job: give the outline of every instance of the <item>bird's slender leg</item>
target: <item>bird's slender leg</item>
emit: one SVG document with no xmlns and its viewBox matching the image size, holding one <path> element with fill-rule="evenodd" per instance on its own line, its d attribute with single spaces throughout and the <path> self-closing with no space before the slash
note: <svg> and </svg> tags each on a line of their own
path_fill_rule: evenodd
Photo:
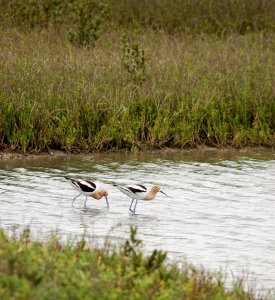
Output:
<svg viewBox="0 0 275 300">
<path fill-rule="evenodd" d="M 131 208 L 133 203 L 135 199 L 133 198 L 129 208 L 129 209 L 132 213 L 132 209 Z"/>
<path fill-rule="evenodd" d="M 82 194 L 80 194 L 78 195 L 74 198 L 72 202 L 72 207 L 73 205 L 73 204 L 76 199 L 77 198 Z"/>
<path fill-rule="evenodd" d="M 87 206 L 86 205 L 87 199 L 87 195 L 84 203 L 84 207 L 86 208 Z"/>
<path fill-rule="evenodd" d="M 135 212 L 138 200 L 136 198 L 136 201 L 133 212 L 135 215 Z"/>
</svg>

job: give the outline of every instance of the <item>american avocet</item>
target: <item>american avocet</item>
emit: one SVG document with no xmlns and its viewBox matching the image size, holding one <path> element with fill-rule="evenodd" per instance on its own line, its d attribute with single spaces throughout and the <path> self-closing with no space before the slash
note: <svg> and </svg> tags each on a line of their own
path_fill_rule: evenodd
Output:
<svg viewBox="0 0 275 300">
<path fill-rule="evenodd" d="M 123 193 L 132 199 L 129 209 L 134 215 L 138 200 L 143 200 L 148 201 L 153 200 L 156 196 L 157 193 L 160 192 L 164 194 L 166 196 L 170 198 L 168 195 L 163 192 L 159 186 L 152 186 L 151 188 L 147 189 L 145 186 L 141 185 L 127 185 L 123 186 L 114 184 L 115 188 L 116 187 Z M 136 201 L 134 208 L 132 210 L 132 206 L 135 199 Z"/>
<path fill-rule="evenodd" d="M 86 207 L 87 197 L 90 196 L 95 199 L 99 200 L 104 197 L 105 197 L 107 206 L 107 208 L 109 208 L 109 204 L 107 196 L 108 196 L 108 191 L 104 189 L 99 188 L 94 182 L 88 180 L 76 179 L 66 177 L 66 179 L 70 180 L 70 183 L 74 189 L 75 189 L 80 193 L 73 199 L 72 203 L 72 207 L 74 202 L 80 195 L 85 195 L 86 197 L 84 205 L 84 207 Z"/>
</svg>

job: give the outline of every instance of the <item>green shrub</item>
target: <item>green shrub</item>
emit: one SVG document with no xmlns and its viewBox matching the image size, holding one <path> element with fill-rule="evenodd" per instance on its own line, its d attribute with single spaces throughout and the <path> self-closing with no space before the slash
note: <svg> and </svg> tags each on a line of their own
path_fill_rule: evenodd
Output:
<svg viewBox="0 0 275 300">
<path fill-rule="evenodd" d="M 100 2 L 97 2 L 93 0 L 91 1 L 87 1 L 87 3 L 80 4 L 76 9 L 76 19 L 74 28 L 69 32 L 69 40 L 74 44 L 81 46 L 94 46 L 99 37 L 102 24 L 105 20 L 107 16 L 108 12 L 107 6 Z"/>
<path fill-rule="evenodd" d="M 140 48 L 139 44 L 135 43 L 131 44 L 129 44 L 125 38 L 122 40 L 123 44 L 123 65 L 131 76 L 132 76 L 133 80 L 133 82 L 137 85 L 141 85 L 146 79 L 146 59 L 145 57 L 144 50 Z"/>
<path fill-rule="evenodd" d="M 145 299 L 242 299 L 246 300 L 261 299 L 267 299 L 272 293 L 260 296 L 251 289 L 245 290 L 243 278 L 239 278 L 231 285 L 225 285 L 223 273 L 206 272 L 182 261 L 181 267 L 168 261 L 165 252 L 157 250 L 152 251 L 150 255 L 145 255 L 142 246 L 142 242 L 137 236 L 137 228 L 130 228 L 130 237 L 116 246 L 112 245 L 110 240 L 101 247 L 94 247 L 85 240 L 85 235 L 79 240 L 70 241 L 61 243 L 58 237 L 54 234 L 45 242 L 30 241 L 30 232 L 27 228 L 21 234 L 15 233 L 9 237 L 0 229 L 0 299 Z"/>
</svg>

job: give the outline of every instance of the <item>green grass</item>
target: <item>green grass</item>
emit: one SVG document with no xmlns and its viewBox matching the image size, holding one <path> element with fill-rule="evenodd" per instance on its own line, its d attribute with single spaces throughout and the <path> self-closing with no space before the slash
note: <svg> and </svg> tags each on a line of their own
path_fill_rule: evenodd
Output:
<svg viewBox="0 0 275 300">
<path fill-rule="evenodd" d="M 0 148 L 21 151 L 44 151 L 51 148 L 64 150 L 68 152 L 117 150 L 121 149 L 134 150 L 169 147 L 183 148 L 204 145 L 219 147 L 275 146 L 275 130 L 274 55 L 275 43 L 272 1 L 244 1 L 222 0 L 216 6 L 214 1 L 205 0 L 196 5 L 191 1 L 133 1 L 119 0 L 115 6 L 113 1 L 70 0 L 66 1 L 15 1 L 3 1 L 0 5 L 0 15 L 5 16 L 5 21 L 0 28 L 0 84 Z M 80 18 L 81 7 L 91 7 L 88 14 Z M 245 22 L 251 24 L 241 26 Z"/>
<path fill-rule="evenodd" d="M 131 228 L 131 233 L 128 239 L 115 246 L 106 240 L 105 245 L 101 247 L 95 247 L 86 243 L 84 237 L 78 243 L 70 241 L 61 243 L 58 237 L 54 235 L 44 242 L 30 241 L 30 232 L 27 228 L 20 235 L 16 234 L 7 236 L 4 231 L 0 230 L 0 299 L 126 299 L 214 299 L 218 300 L 233 299 L 268 299 L 269 295 L 256 296 L 252 289 L 244 291 L 244 282 L 242 278 L 236 279 L 230 287 L 225 287 L 225 277 L 220 273 L 215 273 L 196 268 L 190 264 L 184 263 L 182 267 L 168 261 L 165 252 L 157 250 L 148 255 L 143 254 L 142 243 L 136 236 L 136 229 Z"/>
</svg>

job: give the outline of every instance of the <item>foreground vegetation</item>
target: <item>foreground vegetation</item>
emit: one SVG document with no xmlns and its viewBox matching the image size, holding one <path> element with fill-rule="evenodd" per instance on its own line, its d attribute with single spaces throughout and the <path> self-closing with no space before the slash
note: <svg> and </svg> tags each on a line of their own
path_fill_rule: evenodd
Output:
<svg viewBox="0 0 275 300">
<path fill-rule="evenodd" d="M 141 246 L 141 242 L 136 235 L 136 229 L 131 228 L 131 234 L 129 239 L 114 247 L 108 241 L 100 248 L 95 248 L 85 242 L 84 238 L 77 243 L 61 243 L 57 237 L 53 235 L 47 242 L 30 241 L 30 233 L 28 229 L 24 230 L 21 235 L 13 235 L 9 237 L 1 230 L 0 235 L 0 299 L 131 299 L 252 299 L 256 299 L 255 293 L 251 290 L 245 291 L 243 287 L 243 279 L 237 279 L 230 288 L 225 288 L 224 277 L 219 273 L 210 273 L 206 271 L 197 269 L 189 264 L 184 263 L 182 267 L 167 262 L 166 253 L 155 249 L 148 257 L 144 255 Z M 264 296 L 257 296 L 257 299 L 268 299 L 268 295 Z"/>
<path fill-rule="evenodd" d="M 69 151 L 86 151 L 116 149 L 137 150 L 147 148 L 178 147 L 195 147 L 202 144 L 220 147 L 230 146 L 239 147 L 250 145 L 260 145 L 271 146 L 275 144 L 275 122 L 274 63 L 275 35 L 273 1 L 253 0 L 235 1 L 231 0 L 175 1 L 162 0 L 146 1 L 100 1 L 92 0 L 45 1 L 14 0 L 0 2 L 1 25 L 0 42 L 0 148 L 5 149 L 40 152 L 51 148 Z"/>
</svg>

